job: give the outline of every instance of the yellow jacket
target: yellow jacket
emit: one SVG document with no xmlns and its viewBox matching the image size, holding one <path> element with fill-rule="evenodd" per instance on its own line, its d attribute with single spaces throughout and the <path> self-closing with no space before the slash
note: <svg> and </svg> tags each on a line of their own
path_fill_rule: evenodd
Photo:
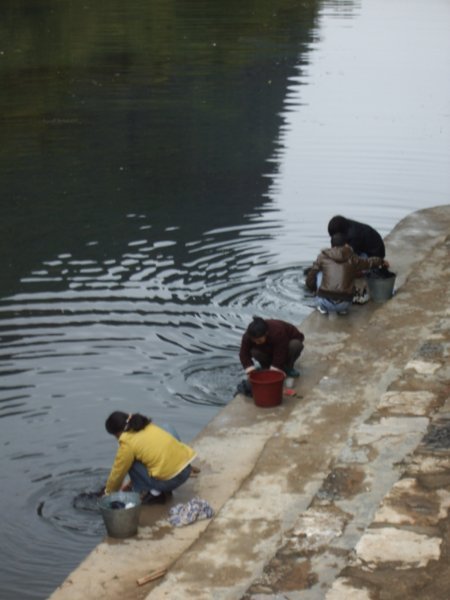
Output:
<svg viewBox="0 0 450 600">
<path fill-rule="evenodd" d="M 151 422 L 144 429 L 137 432 L 131 430 L 122 433 L 119 438 L 119 445 L 114 462 L 107 481 L 105 490 L 106 494 L 119 490 L 123 481 L 134 461 L 140 461 L 145 465 L 150 476 L 162 480 L 168 480 L 174 477 L 184 469 L 195 458 L 196 454 L 194 450 Z"/>
</svg>

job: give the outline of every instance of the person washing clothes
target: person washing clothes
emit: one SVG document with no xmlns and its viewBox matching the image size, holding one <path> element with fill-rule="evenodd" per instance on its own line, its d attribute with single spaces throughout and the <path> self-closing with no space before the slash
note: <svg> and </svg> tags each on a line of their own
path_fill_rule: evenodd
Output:
<svg viewBox="0 0 450 600">
<path fill-rule="evenodd" d="M 306 284 L 309 289 L 316 292 L 316 307 L 321 314 L 336 313 L 342 315 L 347 313 L 354 297 L 354 283 L 357 276 L 360 271 L 388 265 L 387 261 L 380 257 L 363 258 L 358 256 L 346 242 L 346 237 L 340 233 L 336 233 L 331 238 L 331 248 L 323 249 L 307 273 Z"/>
<path fill-rule="evenodd" d="M 164 503 L 172 491 L 184 483 L 189 477 L 192 469 L 191 464 L 197 453 L 191 448 L 163 429 L 152 423 L 151 419 L 138 413 L 130 414 L 116 410 L 106 420 L 105 427 L 108 432 L 117 438 L 119 445 L 105 488 L 105 495 L 122 489 L 129 489 L 128 485 L 122 487 L 123 482 L 128 473 L 130 478 L 132 490 L 141 494 L 143 504 Z"/>
<path fill-rule="evenodd" d="M 295 362 L 299 357 L 303 349 L 304 335 L 293 325 L 282 320 L 270 319 L 265 320 L 260 317 L 253 317 L 253 321 L 248 326 L 246 331 L 242 337 L 239 356 L 241 363 L 247 374 L 256 369 L 254 360 L 258 362 L 263 369 L 274 369 L 285 372 L 287 377 L 297 377 L 301 374 L 294 366 Z"/>
<path fill-rule="evenodd" d="M 370 225 L 349 219 L 340 215 L 336 215 L 328 222 L 328 232 L 330 237 L 337 233 L 340 233 L 345 236 L 346 243 L 350 246 L 357 255 L 364 258 L 373 257 L 385 258 L 385 246 L 381 235 Z M 366 282 L 362 281 L 355 285 L 355 290 L 352 304 L 364 304 L 370 299 Z"/>
</svg>

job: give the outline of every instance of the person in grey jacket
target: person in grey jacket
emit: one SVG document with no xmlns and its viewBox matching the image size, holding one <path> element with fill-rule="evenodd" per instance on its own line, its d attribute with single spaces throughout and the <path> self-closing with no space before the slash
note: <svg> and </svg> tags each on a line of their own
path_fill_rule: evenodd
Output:
<svg viewBox="0 0 450 600">
<path fill-rule="evenodd" d="M 323 249 L 307 274 L 306 284 L 309 289 L 316 292 L 316 307 L 323 314 L 334 312 L 338 314 L 346 314 L 352 302 L 354 291 L 354 281 L 360 271 L 390 265 L 381 257 L 362 258 L 358 256 L 346 242 L 346 236 L 340 233 L 336 233 L 331 238 L 331 248 Z"/>
</svg>

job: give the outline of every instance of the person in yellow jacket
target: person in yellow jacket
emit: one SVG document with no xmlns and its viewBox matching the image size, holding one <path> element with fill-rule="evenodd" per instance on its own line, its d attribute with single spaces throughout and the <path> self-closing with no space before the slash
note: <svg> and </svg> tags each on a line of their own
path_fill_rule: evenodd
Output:
<svg viewBox="0 0 450 600">
<path fill-rule="evenodd" d="M 107 419 L 105 425 L 107 432 L 113 435 L 118 439 L 119 445 L 105 488 L 105 494 L 120 490 L 127 473 L 130 478 L 133 491 L 140 493 L 144 503 L 165 502 L 167 495 L 186 481 L 191 473 L 191 463 L 197 455 L 194 450 L 163 429 L 152 423 L 151 419 L 138 413 L 130 414 L 115 410 Z"/>
</svg>

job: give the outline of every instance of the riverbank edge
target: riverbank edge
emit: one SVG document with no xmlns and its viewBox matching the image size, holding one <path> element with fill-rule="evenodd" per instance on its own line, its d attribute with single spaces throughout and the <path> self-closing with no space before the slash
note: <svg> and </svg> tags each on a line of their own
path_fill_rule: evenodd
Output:
<svg viewBox="0 0 450 600">
<path fill-rule="evenodd" d="M 396 294 L 392 300 L 382 305 L 369 304 L 353 308 L 349 317 L 333 321 L 313 311 L 299 326 L 306 336 L 305 351 L 300 361 L 302 375 L 295 385 L 296 397 L 286 397 L 278 409 L 258 409 L 251 400 L 238 396 L 219 412 L 192 443 L 198 453 L 200 473 L 175 494 L 173 502 L 183 502 L 195 495 L 206 499 L 215 510 L 215 518 L 177 529 L 170 526 L 166 519 L 169 506 L 143 507 L 138 537 L 120 541 L 107 539 L 96 548 L 51 596 L 52 600 L 86 598 L 208 598 L 241 598 L 258 578 L 281 546 L 286 532 L 292 530 L 300 514 L 307 510 L 330 471 L 330 465 L 342 452 L 350 435 L 374 410 L 380 398 L 399 377 L 413 357 L 419 341 L 427 336 L 438 319 L 445 315 L 448 274 L 438 256 L 448 242 L 450 226 L 450 204 L 415 212 L 400 221 L 386 239 L 387 254 L 392 270 L 397 273 Z M 150 586 L 137 587 L 137 579 L 163 567 L 168 569 L 168 576 Z M 413 279 L 419 270 L 427 277 L 421 282 Z M 437 408 L 432 402 L 425 413 L 431 415 Z M 349 368 L 348 382 L 339 378 Z M 424 421 L 418 428 L 418 435 L 423 433 Z M 302 473 L 295 472 L 300 464 Z M 399 346 L 399 336 L 405 341 Z"/>
</svg>

